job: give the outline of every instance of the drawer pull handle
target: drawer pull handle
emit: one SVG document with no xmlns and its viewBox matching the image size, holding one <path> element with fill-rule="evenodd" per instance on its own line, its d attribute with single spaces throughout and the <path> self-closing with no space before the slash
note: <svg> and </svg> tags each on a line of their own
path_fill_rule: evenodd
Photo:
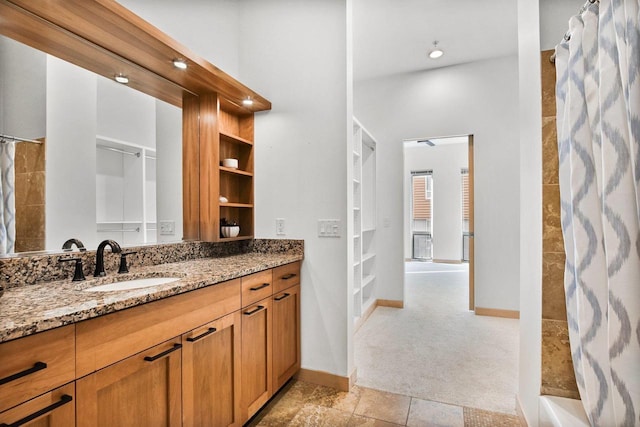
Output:
<svg viewBox="0 0 640 427">
<path fill-rule="evenodd" d="M 181 344 L 173 344 L 175 345 L 171 348 L 154 356 L 147 356 L 143 359 L 146 361 L 152 362 L 169 354 L 183 347 L 182 346 Z"/>
<path fill-rule="evenodd" d="M 290 294 L 288 293 L 284 293 L 284 294 L 278 297 L 274 298 L 275 301 L 280 301 L 290 296 Z"/>
<path fill-rule="evenodd" d="M 287 274 L 283 276 L 282 275 L 282 280 L 288 280 L 292 278 L 297 276 L 298 275 L 294 273 L 291 273 Z"/>
<path fill-rule="evenodd" d="M 256 308 L 250 311 L 247 311 L 243 313 L 246 315 L 252 315 L 258 312 L 263 309 L 264 309 L 264 306 L 257 306 Z"/>
<path fill-rule="evenodd" d="M 264 283 L 261 285 L 256 287 L 252 287 L 251 286 L 250 291 L 256 291 L 264 288 L 270 286 L 270 284 L 268 283 Z"/>
<path fill-rule="evenodd" d="M 189 342 L 195 342 L 207 336 L 216 332 L 218 330 L 215 328 L 211 327 L 205 332 L 195 337 L 188 337 L 186 340 Z"/>
<path fill-rule="evenodd" d="M 72 401 L 73 400 L 72 396 L 64 394 L 66 395 L 62 395 L 59 401 L 48 406 L 31 414 L 26 417 L 19 420 L 11 424 L 1 423 L 0 427 L 18 427 L 26 424 L 33 420 L 58 408 Z"/>
<path fill-rule="evenodd" d="M 12 381 L 23 377 L 44 369 L 47 368 L 47 364 L 43 362 L 36 362 L 33 367 L 17 373 L 11 375 L 4 378 L 0 379 L 0 385 L 3 385 Z"/>
</svg>

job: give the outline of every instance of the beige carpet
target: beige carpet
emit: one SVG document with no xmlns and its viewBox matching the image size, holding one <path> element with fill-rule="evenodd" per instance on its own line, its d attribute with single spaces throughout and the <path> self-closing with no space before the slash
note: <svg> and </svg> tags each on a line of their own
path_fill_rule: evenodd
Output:
<svg viewBox="0 0 640 427">
<path fill-rule="evenodd" d="M 406 263 L 406 296 L 404 309 L 378 307 L 356 334 L 355 358 L 358 378 L 357 385 L 457 405 L 511 414 L 515 414 L 515 398 L 517 381 L 518 320 L 478 316 L 468 310 L 468 268 L 466 264 L 454 265 L 423 263 Z"/>
</svg>

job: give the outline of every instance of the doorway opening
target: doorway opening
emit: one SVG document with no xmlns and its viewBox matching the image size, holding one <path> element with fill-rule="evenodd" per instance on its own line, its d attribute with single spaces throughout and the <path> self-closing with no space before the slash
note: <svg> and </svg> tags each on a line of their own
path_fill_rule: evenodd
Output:
<svg viewBox="0 0 640 427">
<path fill-rule="evenodd" d="M 513 414 L 518 360 L 509 349 L 517 348 L 518 324 L 516 320 L 477 316 L 474 311 L 473 273 L 474 265 L 473 135 L 459 137 L 422 139 L 405 142 L 404 165 L 404 252 L 405 266 L 403 310 L 387 306 L 379 307 L 356 333 L 354 351 L 358 385 L 401 395 L 410 395 L 413 401 L 423 400 Z"/>
<path fill-rule="evenodd" d="M 424 262 L 455 265 L 460 264 L 468 264 L 468 304 L 469 310 L 474 310 L 475 306 L 473 272 L 474 268 L 473 197 L 473 135 L 417 139 L 404 141 L 405 207 L 405 259 L 407 263 Z M 428 266 L 406 264 L 405 271 L 414 273 Z"/>
</svg>

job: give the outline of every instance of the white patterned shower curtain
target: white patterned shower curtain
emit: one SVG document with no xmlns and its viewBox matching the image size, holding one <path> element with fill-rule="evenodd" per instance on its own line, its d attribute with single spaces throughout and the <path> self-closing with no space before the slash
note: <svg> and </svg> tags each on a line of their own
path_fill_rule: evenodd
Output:
<svg viewBox="0 0 640 427">
<path fill-rule="evenodd" d="M 568 38 L 556 48 L 558 146 L 560 163 L 560 187 L 563 231 L 566 255 L 565 288 L 571 350 L 580 395 L 591 425 L 608 427 L 619 426 L 640 426 L 640 64 L 639 0 L 601 0 L 587 5 L 585 12 L 570 19 Z"/>
<path fill-rule="evenodd" d="M 15 143 L 11 141 L 2 141 L 0 144 L 0 224 L 0 255 L 13 253 L 15 249 L 15 172 L 14 168 L 15 152 Z"/>
</svg>

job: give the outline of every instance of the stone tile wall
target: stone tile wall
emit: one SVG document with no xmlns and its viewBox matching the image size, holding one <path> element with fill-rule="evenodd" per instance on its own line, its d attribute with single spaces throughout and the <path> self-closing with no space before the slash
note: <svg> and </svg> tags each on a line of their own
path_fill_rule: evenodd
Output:
<svg viewBox="0 0 640 427">
<path fill-rule="evenodd" d="M 16 241 L 15 252 L 39 251 L 44 249 L 45 243 L 45 145 L 24 142 L 20 142 L 15 145 L 15 195 L 16 217 Z"/>
<path fill-rule="evenodd" d="M 558 163 L 555 92 L 555 67 L 549 60 L 554 50 L 541 51 L 542 85 L 542 108 L 543 218 L 542 319 L 542 375 L 541 394 L 575 398 L 579 398 L 570 352 L 564 290 L 564 267 L 565 259 L 561 223 L 561 216 L 558 174 Z"/>
</svg>

